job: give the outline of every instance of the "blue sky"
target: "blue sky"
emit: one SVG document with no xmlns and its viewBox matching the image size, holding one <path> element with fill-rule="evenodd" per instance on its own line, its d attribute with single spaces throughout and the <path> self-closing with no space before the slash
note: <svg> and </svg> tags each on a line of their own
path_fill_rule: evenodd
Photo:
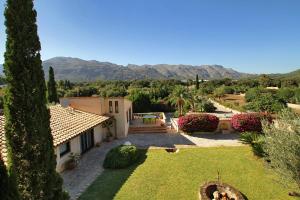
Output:
<svg viewBox="0 0 300 200">
<path fill-rule="evenodd" d="M 63 56 L 78 57 L 84 59 L 114 62 L 118 64 L 157 64 L 161 63 L 176 64 L 219 64 L 242 72 L 263 73 L 287 72 L 300 68 L 300 0 L 253 0 L 249 1 L 237 0 L 102 0 L 36 0 L 35 4 L 38 14 L 39 35 L 42 45 L 42 56 L 43 60 L 56 56 Z M 5 50 L 5 31 L 3 14 L 0 14 L 0 63 L 3 63 L 3 54 Z M 0 0 L 0 12 L 3 13 L 5 0 Z"/>
</svg>

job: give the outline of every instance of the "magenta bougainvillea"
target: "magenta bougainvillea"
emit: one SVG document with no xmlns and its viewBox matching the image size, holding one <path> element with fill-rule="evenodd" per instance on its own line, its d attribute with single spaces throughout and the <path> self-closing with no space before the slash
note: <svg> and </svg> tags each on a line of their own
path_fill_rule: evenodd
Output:
<svg viewBox="0 0 300 200">
<path fill-rule="evenodd" d="M 198 115 L 189 115 L 183 116 L 179 118 L 178 123 L 179 129 L 185 132 L 191 133 L 196 132 L 212 132 L 216 130 L 218 126 L 219 120 L 219 118 L 213 115 L 205 114 L 202 114 Z"/>
<path fill-rule="evenodd" d="M 261 132 L 262 130 L 262 125 L 261 121 L 264 119 L 268 120 L 270 122 L 272 121 L 272 117 L 268 114 L 264 113 L 246 113 L 244 114 L 237 114 L 232 117 L 231 122 L 233 129 L 240 132 L 252 131 L 255 132 Z"/>
</svg>

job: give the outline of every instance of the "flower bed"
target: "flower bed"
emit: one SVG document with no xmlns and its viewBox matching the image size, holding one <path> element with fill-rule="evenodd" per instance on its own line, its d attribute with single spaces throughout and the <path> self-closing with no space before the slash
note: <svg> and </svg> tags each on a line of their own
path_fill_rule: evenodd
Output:
<svg viewBox="0 0 300 200">
<path fill-rule="evenodd" d="M 219 121 L 219 118 L 213 115 L 207 114 L 200 114 L 198 115 L 189 115 L 183 116 L 179 118 L 178 123 L 179 129 L 185 132 L 191 133 L 196 132 L 213 132 L 217 129 Z"/>
</svg>

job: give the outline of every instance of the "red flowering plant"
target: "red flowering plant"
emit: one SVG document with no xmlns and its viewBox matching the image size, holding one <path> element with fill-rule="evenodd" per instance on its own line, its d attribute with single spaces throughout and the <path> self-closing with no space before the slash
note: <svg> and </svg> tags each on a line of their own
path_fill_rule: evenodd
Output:
<svg viewBox="0 0 300 200">
<path fill-rule="evenodd" d="M 191 115 L 181 116 L 178 121 L 178 125 L 180 130 L 181 130 L 188 133 L 199 132 L 212 132 L 216 130 L 218 126 L 219 120 L 219 118 L 213 115 L 207 114 L 199 114 L 195 115 Z"/>
<path fill-rule="evenodd" d="M 254 132 L 262 132 L 262 120 L 266 120 L 270 122 L 271 124 L 272 120 L 272 116 L 267 113 L 245 113 L 243 114 L 238 114 L 234 115 L 231 119 L 231 124 L 233 128 L 234 129 L 239 132 L 247 132 L 245 131 Z"/>
</svg>

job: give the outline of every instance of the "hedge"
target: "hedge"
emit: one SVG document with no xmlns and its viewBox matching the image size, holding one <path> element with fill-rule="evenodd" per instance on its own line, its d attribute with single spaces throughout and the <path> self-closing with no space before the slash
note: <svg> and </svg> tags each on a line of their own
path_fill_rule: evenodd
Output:
<svg viewBox="0 0 300 200">
<path fill-rule="evenodd" d="M 264 119 L 267 119 L 268 121 L 272 121 L 272 119 L 270 115 L 269 114 L 259 113 L 245 113 L 243 114 L 238 114 L 234 115 L 231 119 L 231 124 L 233 129 L 239 132 L 247 132 L 245 131 L 254 132 L 262 132 L 262 125 L 261 121 Z"/>
<path fill-rule="evenodd" d="M 132 145 L 120 145 L 110 150 L 107 154 L 104 161 L 103 166 L 105 168 L 118 169 L 125 168 L 129 166 L 138 161 L 138 160 L 140 156 L 138 149 L 134 146 Z"/>
<path fill-rule="evenodd" d="M 189 115 L 183 116 L 179 118 L 178 123 L 179 129 L 185 132 L 191 133 L 196 132 L 212 132 L 216 130 L 218 126 L 219 120 L 219 118 L 214 115 L 206 114 L 201 114 L 197 115 Z"/>
</svg>

